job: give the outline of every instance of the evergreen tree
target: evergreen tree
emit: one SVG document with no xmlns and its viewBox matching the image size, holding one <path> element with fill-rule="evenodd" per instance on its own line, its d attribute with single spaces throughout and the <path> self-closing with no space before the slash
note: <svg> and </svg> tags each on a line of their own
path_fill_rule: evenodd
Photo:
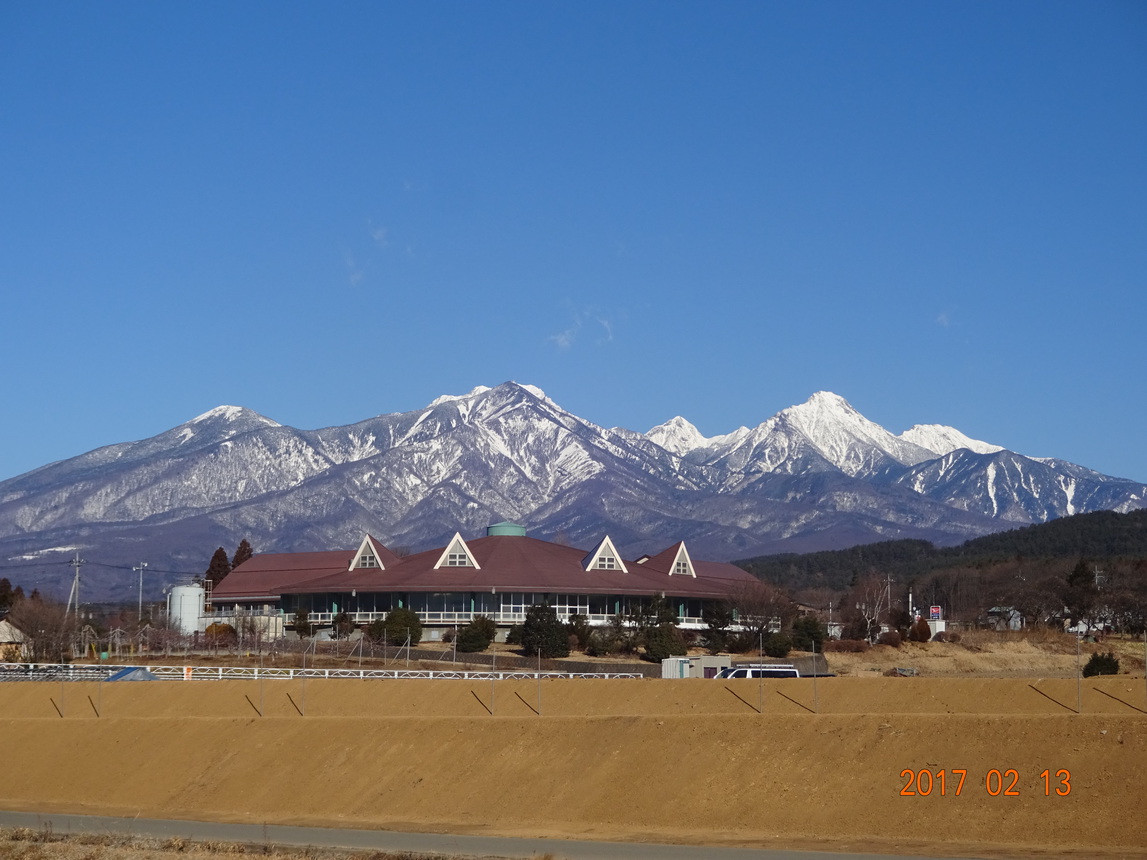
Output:
<svg viewBox="0 0 1147 860">
<path fill-rule="evenodd" d="M 915 642 L 928 642 L 932 637 L 931 628 L 926 619 L 920 616 L 913 623 L 910 627 L 908 633 L 908 640 Z"/>
<path fill-rule="evenodd" d="M 525 656 L 530 657 L 540 654 L 544 658 L 564 657 L 569 656 L 569 639 L 564 625 L 558 620 L 555 610 L 547 603 L 530 606 L 527 610 L 522 633 L 522 645 Z"/>
<path fill-rule="evenodd" d="M 296 633 L 299 638 L 307 638 L 312 635 L 314 626 L 309 621 L 309 612 L 305 609 L 299 608 L 296 612 L 294 619 L 294 628 Z"/>
<path fill-rule="evenodd" d="M 792 644 L 794 648 L 803 651 L 811 651 L 822 652 L 824 640 L 828 637 L 826 627 L 814 615 L 803 615 L 797 617 L 792 623 Z"/>
<path fill-rule="evenodd" d="M 473 653 L 485 651 L 489 647 L 491 640 L 481 626 L 472 622 L 461 628 L 458 634 L 456 642 L 457 650 L 464 653 Z"/>
<path fill-rule="evenodd" d="M 355 628 L 355 623 L 349 613 L 342 611 L 337 614 L 333 619 L 332 624 L 332 628 L 336 638 L 348 639 Z"/>
<path fill-rule="evenodd" d="M 644 658 L 653 662 L 659 662 L 669 657 L 686 655 L 688 651 L 679 630 L 671 623 L 663 623 L 646 630 L 644 638 L 645 651 Z"/>
<path fill-rule="evenodd" d="M 240 543 L 237 548 L 231 562 L 231 571 L 238 567 L 243 563 L 253 557 L 253 550 L 248 540 L 244 538 Z"/>
<path fill-rule="evenodd" d="M 1083 677 L 1091 677 L 1097 675 L 1114 675 L 1119 673 L 1120 663 L 1112 651 L 1105 654 L 1098 652 L 1092 654 L 1082 672 Z"/>
<path fill-rule="evenodd" d="M 389 645 L 398 646 L 404 645 L 409 635 L 410 646 L 419 645 L 422 633 L 422 626 L 421 621 L 416 611 L 406 608 L 396 608 L 389 611 L 383 622 L 383 629 L 385 640 Z"/>
<path fill-rule="evenodd" d="M 706 625 L 706 629 L 702 635 L 702 642 L 711 654 L 716 654 L 725 649 L 728 641 L 729 629 L 734 621 L 733 611 L 729 603 L 725 601 L 720 601 L 715 603 L 706 604 L 702 613 L 702 618 Z"/>
<path fill-rule="evenodd" d="M 226 552 L 223 547 L 219 547 L 215 552 L 211 559 L 210 564 L 205 574 L 205 579 L 210 582 L 213 588 L 217 586 L 231 571 L 231 565 Z"/>
</svg>

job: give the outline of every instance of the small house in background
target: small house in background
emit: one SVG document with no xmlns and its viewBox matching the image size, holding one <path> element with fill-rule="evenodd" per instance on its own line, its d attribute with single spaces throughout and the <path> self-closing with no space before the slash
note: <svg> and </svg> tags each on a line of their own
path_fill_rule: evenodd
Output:
<svg viewBox="0 0 1147 860">
<path fill-rule="evenodd" d="M 0 661 L 7 662 L 23 660 L 27 652 L 25 635 L 5 618 L 0 620 Z"/>
<path fill-rule="evenodd" d="M 1024 629 L 1024 616 L 1017 608 L 1008 606 L 995 606 L 988 610 L 987 614 L 989 626 L 997 631 L 1017 630 Z"/>
</svg>

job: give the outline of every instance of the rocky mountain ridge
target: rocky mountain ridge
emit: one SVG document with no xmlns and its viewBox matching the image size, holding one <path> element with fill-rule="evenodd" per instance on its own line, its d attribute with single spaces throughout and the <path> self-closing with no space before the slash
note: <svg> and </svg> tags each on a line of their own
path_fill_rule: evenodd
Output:
<svg viewBox="0 0 1147 860">
<path fill-rule="evenodd" d="M 444 542 L 455 530 L 471 536 L 500 519 L 521 522 L 535 535 L 586 547 L 607 532 L 626 555 L 652 551 L 683 537 L 698 558 L 726 559 L 773 552 L 835 548 L 890 538 L 916 537 L 942 544 L 1090 509 L 1131 510 L 1147 506 L 1147 486 L 1097 473 L 1064 461 L 1030 458 L 968 437 L 953 428 L 923 424 L 897 436 L 865 418 L 842 397 L 823 391 L 751 428 L 708 438 L 680 416 L 645 433 L 619 428 L 606 429 L 565 411 L 536 387 L 509 383 L 437 399 L 421 410 L 377 416 L 348 426 L 308 431 L 287 427 L 242 407 L 222 406 L 150 439 L 109 446 L 0 482 L 0 557 L 10 564 L 51 566 L 76 551 L 116 566 L 148 560 L 153 569 L 200 572 L 216 545 L 234 546 L 245 536 L 261 551 L 351 547 L 368 530 L 392 546 L 418 549 Z"/>
</svg>

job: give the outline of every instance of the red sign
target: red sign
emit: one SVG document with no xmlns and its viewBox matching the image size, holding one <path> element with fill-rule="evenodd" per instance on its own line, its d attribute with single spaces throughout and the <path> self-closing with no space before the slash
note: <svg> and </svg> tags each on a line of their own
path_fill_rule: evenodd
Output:
<svg viewBox="0 0 1147 860">
<path fill-rule="evenodd" d="M 934 605 L 930 607 L 930 620 L 940 620 L 942 615 L 941 611 L 941 607 Z"/>
</svg>

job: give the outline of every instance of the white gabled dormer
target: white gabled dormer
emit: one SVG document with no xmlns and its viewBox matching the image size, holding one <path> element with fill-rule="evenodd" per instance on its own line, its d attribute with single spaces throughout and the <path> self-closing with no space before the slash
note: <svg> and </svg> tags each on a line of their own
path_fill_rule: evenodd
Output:
<svg viewBox="0 0 1147 860">
<path fill-rule="evenodd" d="M 435 570 L 445 567 L 470 567 L 476 569 L 481 569 L 479 564 L 460 534 L 457 531 L 433 567 Z"/>
<path fill-rule="evenodd" d="M 385 570 L 388 562 L 392 561 L 395 557 L 386 547 L 379 543 L 368 534 L 364 536 L 359 548 L 352 558 L 348 567 L 348 571 L 361 570 Z"/>
<path fill-rule="evenodd" d="M 587 572 L 596 570 L 629 572 L 608 535 L 606 535 L 596 549 L 587 555 L 583 561 L 584 568 Z"/>
<path fill-rule="evenodd" d="M 679 543 L 677 552 L 670 567 L 669 575 L 687 575 L 696 578 L 696 574 L 690 557 L 684 542 Z"/>
</svg>

